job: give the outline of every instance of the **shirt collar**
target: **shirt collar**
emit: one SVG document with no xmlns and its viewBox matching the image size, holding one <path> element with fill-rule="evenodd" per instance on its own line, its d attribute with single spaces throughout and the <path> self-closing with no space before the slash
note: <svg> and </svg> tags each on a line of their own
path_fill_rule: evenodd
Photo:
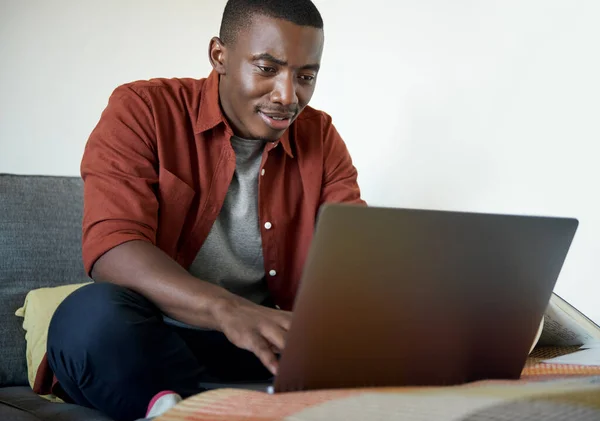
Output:
<svg viewBox="0 0 600 421">
<path fill-rule="evenodd" d="M 212 129 L 222 123 L 225 125 L 225 131 L 230 136 L 234 135 L 232 130 L 227 120 L 223 114 L 219 102 L 219 74 L 213 69 L 202 87 L 198 116 L 196 123 L 196 133 L 201 133 Z M 289 133 L 295 122 L 284 133 L 280 139 L 276 143 L 281 142 L 286 153 L 293 158 L 293 154 L 290 146 Z"/>
</svg>

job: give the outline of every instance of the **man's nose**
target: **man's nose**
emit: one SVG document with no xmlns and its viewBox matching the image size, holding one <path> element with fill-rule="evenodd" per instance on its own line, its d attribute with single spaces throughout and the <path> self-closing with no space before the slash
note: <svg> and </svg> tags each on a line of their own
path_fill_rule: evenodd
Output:
<svg viewBox="0 0 600 421">
<path fill-rule="evenodd" d="M 276 79 L 274 88 L 271 94 L 271 101 L 285 106 L 296 105 L 298 102 L 298 98 L 296 92 L 296 84 L 295 77 L 290 74 L 284 73 L 279 75 Z"/>
</svg>

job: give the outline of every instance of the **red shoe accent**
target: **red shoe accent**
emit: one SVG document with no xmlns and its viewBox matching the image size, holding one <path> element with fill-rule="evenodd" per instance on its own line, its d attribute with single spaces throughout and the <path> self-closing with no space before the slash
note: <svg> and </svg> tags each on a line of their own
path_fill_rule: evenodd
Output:
<svg viewBox="0 0 600 421">
<path fill-rule="evenodd" d="M 167 390 L 165 391 L 160 392 L 153 397 L 148 406 L 147 412 L 146 413 L 146 417 L 147 417 L 155 403 L 157 402 L 157 400 L 166 395 L 172 394 L 176 394 L 176 392 Z"/>
</svg>

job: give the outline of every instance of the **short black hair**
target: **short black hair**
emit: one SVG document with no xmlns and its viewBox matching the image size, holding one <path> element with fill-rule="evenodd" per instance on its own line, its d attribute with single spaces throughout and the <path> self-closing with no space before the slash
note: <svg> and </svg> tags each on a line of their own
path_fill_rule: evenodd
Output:
<svg viewBox="0 0 600 421">
<path fill-rule="evenodd" d="M 311 0 L 229 0 L 225 7 L 222 19 L 219 36 L 223 43 L 227 44 L 234 42 L 239 30 L 251 23 L 251 17 L 254 15 L 259 15 L 286 20 L 297 25 L 315 27 L 313 28 L 323 29 L 323 21 L 319 11 Z"/>
</svg>

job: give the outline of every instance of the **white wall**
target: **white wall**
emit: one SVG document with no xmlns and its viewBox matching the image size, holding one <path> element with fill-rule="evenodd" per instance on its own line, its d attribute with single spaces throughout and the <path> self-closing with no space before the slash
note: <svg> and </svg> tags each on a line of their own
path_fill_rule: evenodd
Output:
<svg viewBox="0 0 600 421">
<path fill-rule="evenodd" d="M 507 0 L 487 1 L 459 0 L 383 1 L 317 0 L 326 24 L 326 51 L 313 105 L 329 112 L 347 142 L 359 170 L 364 197 L 373 204 L 397 206 L 574 216 L 580 219 L 580 228 L 555 290 L 600 323 L 600 216 L 598 146 L 600 139 L 600 57 L 598 53 L 600 4 L 597 0 Z M 208 72 L 207 47 L 209 38 L 217 32 L 224 1 L 206 0 L 151 1 L 1 0 L 0 9 L 0 172 L 39 174 L 77 175 L 83 146 L 114 86 L 131 80 L 161 76 L 204 77 Z"/>
</svg>

